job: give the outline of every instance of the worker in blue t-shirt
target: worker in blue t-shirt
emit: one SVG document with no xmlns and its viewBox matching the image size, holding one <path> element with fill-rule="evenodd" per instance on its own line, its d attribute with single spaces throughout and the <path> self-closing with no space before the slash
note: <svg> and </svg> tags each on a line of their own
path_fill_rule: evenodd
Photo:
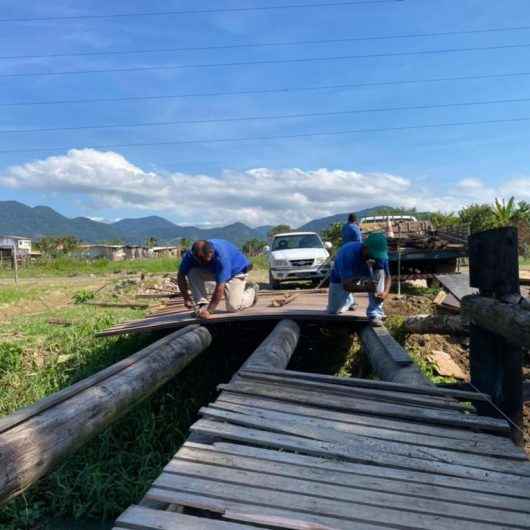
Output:
<svg viewBox="0 0 530 530">
<path fill-rule="evenodd" d="M 363 236 L 355 214 L 351 213 L 348 217 L 348 222 L 342 226 L 342 245 L 351 242 L 363 242 Z"/>
<path fill-rule="evenodd" d="M 336 256 L 330 278 L 330 283 L 328 295 L 328 312 L 332 314 L 339 314 L 355 307 L 355 299 L 352 293 L 359 289 L 358 282 L 364 280 L 370 280 L 368 289 L 369 303 L 367 310 L 367 315 L 372 324 L 376 326 L 382 326 L 384 317 L 383 302 L 390 290 L 391 280 L 388 258 L 388 247 L 385 235 L 381 233 L 371 233 L 364 243 L 358 242 L 347 243 L 340 248 Z"/>
<path fill-rule="evenodd" d="M 227 241 L 219 239 L 196 241 L 188 252 L 183 257 L 177 277 L 177 282 L 184 299 L 185 305 L 190 308 L 195 307 L 196 315 L 207 320 L 216 310 L 224 295 L 227 312 L 236 312 L 247 308 L 255 304 L 257 297 L 257 286 L 247 286 L 248 272 L 252 269 L 252 265 L 243 253 L 234 245 Z M 191 289 L 191 298 L 189 292 L 188 279 Z M 211 300 L 207 299 L 211 292 Z"/>
</svg>

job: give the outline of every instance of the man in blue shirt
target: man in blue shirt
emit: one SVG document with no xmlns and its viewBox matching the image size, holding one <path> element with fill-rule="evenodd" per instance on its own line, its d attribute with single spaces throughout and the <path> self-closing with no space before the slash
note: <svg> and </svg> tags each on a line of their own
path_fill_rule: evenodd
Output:
<svg viewBox="0 0 530 530">
<path fill-rule="evenodd" d="M 256 287 L 247 287 L 247 277 L 252 265 L 243 253 L 234 245 L 227 241 L 219 239 L 199 240 L 194 243 L 191 250 L 184 255 L 178 273 L 177 282 L 184 299 L 186 307 L 192 308 L 194 304 L 199 318 L 208 319 L 216 310 L 224 295 L 227 312 L 236 312 L 247 308 L 255 304 L 256 298 Z M 191 288 L 192 294 L 190 298 L 188 280 Z M 207 300 L 211 293 L 211 301 Z"/>
<path fill-rule="evenodd" d="M 367 311 L 367 315 L 372 324 L 378 326 L 383 325 L 382 319 L 384 318 L 383 303 L 390 290 L 391 284 L 388 257 L 388 247 L 385 235 L 381 233 L 371 233 L 364 243 L 358 242 L 347 243 L 340 248 L 335 258 L 334 265 L 330 278 L 330 285 L 328 295 L 328 312 L 332 314 L 339 314 L 349 310 L 355 305 L 355 299 L 352 293 L 359 290 L 359 281 L 369 280 L 368 288 L 369 304 Z"/>
<path fill-rule="evenodd" d="M 360 228 L 355 214 L 351 213 L 348 218 L 348 222 L 342 226 L 342 245 L 351 242 L 363 242 L 363 236 Z"/>
</svg>

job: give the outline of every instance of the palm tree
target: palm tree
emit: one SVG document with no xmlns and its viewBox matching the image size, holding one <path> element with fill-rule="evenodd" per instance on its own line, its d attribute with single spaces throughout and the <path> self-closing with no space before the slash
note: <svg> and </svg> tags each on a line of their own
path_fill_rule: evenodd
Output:
<svg viewBox="0 0 530 530">
<path fill-rule="evenodd" d="M 500 227 L 505 226 L 511 225 L 515 223 L 517 219 L 517 215 L 518 207 L 516 206 L 514 197 L 513 196 L 506 202 L 503 198 L 500 202 L 496 197 L 493 207 L 493 213 L 496 226 Z"/>
</svg>

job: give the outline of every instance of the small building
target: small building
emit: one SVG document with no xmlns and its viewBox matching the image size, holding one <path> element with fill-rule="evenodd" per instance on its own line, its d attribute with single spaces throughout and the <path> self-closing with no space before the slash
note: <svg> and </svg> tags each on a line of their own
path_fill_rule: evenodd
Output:
<svg viewBox="0 0 530 530">
<path fill-rule="evenodd" d="M 125 247 L 122 245 L 96 244 L 84 244 L 79 246 L 79 256 L 89 259 L 100 259 L 104 258 L 113 261 L 118 261 L 126 259 Z"/>
<path fill-rule="evenodd" d="M 149 257 L 149 251 L 147 247 L 140 245 L 126 245 L 124 247 L 125 259 L 144 259 Z"/>
<path fill-rule="evenodd" d="M 157 246 L 149 249 L 149 253 L 150 253 L 152 257 L 173 257 L 177 258 L 181 257 L 182 251 L 181 246 Z"/>
<path fill-rule="evenodd" d="M 0 236 L 0 265 L 4 263 L 13 263 L 13 252 L 16 251 L 17 261 L 22 262 L 28 260 L 32 254 L 32 239 L 24 236 L 14 236 L 7 235 L 3 236 Z"/>
</svg>

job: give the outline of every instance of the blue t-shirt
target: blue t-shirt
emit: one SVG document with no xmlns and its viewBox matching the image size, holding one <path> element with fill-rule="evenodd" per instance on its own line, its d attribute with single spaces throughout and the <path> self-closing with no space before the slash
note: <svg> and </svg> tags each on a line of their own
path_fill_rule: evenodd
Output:
<svg viewBox="0 0 530 530">
<path fill-rule="evenodd" d="M 343 245 L 336 254 L 333 268 L 330 279 L 331 283 L 342 283 L 343 280 L 366 278 L 370 278 L 370 271 L 366 263 L 362 258 L 361 252 L 363 247 L 362 242 L 353 242 Z M 387 275 L 390 275 L 388 259 L 384 260 L 375 260 L 374 270 L 384 269 Z"/>
<path fill-rule="evenodd" d="M 247 272 L 250 266 L 250 262 L 242 252 L 233 244 L 225 240 L 217 239 L 208 240 L 212 245 L 214 249 L 214 255 L 212 261 L 206 265 L 201 264 L 193 255 L 189 250 L 183 257 L 179 270 L 180 273 L 187 275 L 192 268 L 199 267 L 212 273 L 217 283 L 225 283 L 229 281 L 236 275 Z"/>
<path fill-rule="evenodd" d="M 342 244 L 344 245 L 350 242 L 362 242 L 363 238 L 361 230 L 358 224 L 354 223 L 345 223 L 342 228 Z"/>
</svg>

